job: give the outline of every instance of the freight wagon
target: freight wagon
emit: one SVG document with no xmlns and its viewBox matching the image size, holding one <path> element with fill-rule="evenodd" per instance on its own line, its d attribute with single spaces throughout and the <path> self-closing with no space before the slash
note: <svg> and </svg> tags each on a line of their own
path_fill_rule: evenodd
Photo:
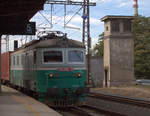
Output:
<svg viewBox="0 0 150 116">
<path fill-rule="evenodd" d="M 1 73 L 1 80 L 3 84 L 8 84 L 10 79 L 10 56 L 11 52 L 6 52 L 2 54 L 1 57 L 2 57 L 1 62 L 1 68 L 2 66 Z"/>
</svg>

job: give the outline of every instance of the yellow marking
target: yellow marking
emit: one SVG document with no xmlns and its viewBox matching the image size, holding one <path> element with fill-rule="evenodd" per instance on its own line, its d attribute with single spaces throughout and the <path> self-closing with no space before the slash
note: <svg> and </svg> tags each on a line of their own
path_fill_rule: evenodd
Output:
<svg viewBox="0 0 150 116">
<path fill-rule="evenodd" d="M 28 109 L 36 116 L 40 116 L 40 114 L 33 109 L 29 104 L 25 103 L 25 101 L 19 97 L 13 95 L 13 97 L 16 101 L 21 103 Z"/>
</svg>

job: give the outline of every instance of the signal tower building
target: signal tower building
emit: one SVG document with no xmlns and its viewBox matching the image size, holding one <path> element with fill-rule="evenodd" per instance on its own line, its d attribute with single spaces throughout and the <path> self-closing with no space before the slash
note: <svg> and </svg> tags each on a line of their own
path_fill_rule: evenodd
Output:
<svg viewBox="0 0 150 116">
<path fill-rule="evenodd" d="M 133 84 L 135 81 L 134 76 L 134 37 L 132 32 L 131 25 L 133 17 L 131 16 L 106 16 L 100 20 L 104 21 L 104 30 L 105 28 L 104 35 L 104 80 L 103 84 L 105 87 L 118 86 L 129 85 Z"/>
</svg>

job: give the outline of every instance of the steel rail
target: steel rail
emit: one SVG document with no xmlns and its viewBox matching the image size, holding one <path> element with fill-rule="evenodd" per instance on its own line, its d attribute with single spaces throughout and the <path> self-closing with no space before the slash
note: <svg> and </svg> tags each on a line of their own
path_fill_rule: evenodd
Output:
<svg viewBox="0 0 150 116">
<path fill-rule="evenodd" d="M 93 110 L 97 112 L 101 112 L 99 113 L 104 114 L 110 116 L 126 116 L 126 115 L 118 113 L 111 111 L 105 110 L 95 106 L 87 105 L 87 104 L 79 107 L 84 108 L 85 108 Z"/>
<path fill-rule="evenodd" d="M 72 107 L 71 110 L 79 113 L 83 116 L 94 116 L 94 114 L 92 114 L 89 112 L 80 107 Z"/>
<path fill-rule="evenodd" d="M 150 108 L 150 101 L 143 99 L 134 98 L 128 97 L 119 96 L 115 95 L 111 95 L 100 93 L 96 93 L 90 92 L 89 94 L 88 92 L 88 97 L 93 97 L 93 98 L 105 100 L 110 101 L 117 102 L 125 104 L 134 105 L 142 107 Z"/>
<path fill-rule="evenodd" d="M 95 116 L 84 109 L 80 107 L 69 107 L 69 109 L 64 109 L 54 108 L 54 110 L 55 110 L 64 116 L 70 116 L 70 114 L 74 116 L 74 115 L 81 116 Z"/>
<path fill-rule="evenodd" d="M 107 111 L 96 107 L 95 106 L 87 105 L 82 105 L 84 106 L 74 107 L 73 106 L 72 110 L 79 113 L 80 114 L 82 115 L 80 116 L 92 116 L 103 115 L 101 114 L 108 116 L 127 116 L 125 115 L 111 111 Z M 89 110 L 91 111 L 88 111 Z M 93 112 L 94 111 L 96 112 Z"/>
<path fill-rule="evenodd" d="M 122 114 L 114 112 L 115 111 L 109 111 L 102 109 L 101 108 L 89 105 L 85 104 L 87 105 L 78 106 L 74 107 L 73 105 L 73 107 L 63 108 L 55 108 L 57 107 L 53 108 L 55 110 L 64 116 L 68 116 L 72 115 L 75 116 L 73 115 L 82 116 L 97 116 L 101 115 L 110 116 L 128 116 L 123 114 Z"/>
</svg>

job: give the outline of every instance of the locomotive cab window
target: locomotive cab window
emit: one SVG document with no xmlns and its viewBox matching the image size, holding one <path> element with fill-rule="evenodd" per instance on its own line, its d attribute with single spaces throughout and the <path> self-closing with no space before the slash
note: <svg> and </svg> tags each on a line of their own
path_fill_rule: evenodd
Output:
<svg viewBox="0 0 150 116">
<path fill-rule="evenodd" d="M 44 63 L 52 63 L 55 62 L 53 63 L 58 62 L 63 62 L 63 55 L 62 51 L 59 51 L 53 50 L 51 51 L 44 51 L 43 54 L 44 58 L 43 56 L 44 60 Z"/>
<path fill-rule="evenodd" d="M 74 62 L 79 63 L 83 63 L 84 60 L 83 51 L 79 50 L 69 50 L 68 53 L 68 62 Z"/>
</svg>

